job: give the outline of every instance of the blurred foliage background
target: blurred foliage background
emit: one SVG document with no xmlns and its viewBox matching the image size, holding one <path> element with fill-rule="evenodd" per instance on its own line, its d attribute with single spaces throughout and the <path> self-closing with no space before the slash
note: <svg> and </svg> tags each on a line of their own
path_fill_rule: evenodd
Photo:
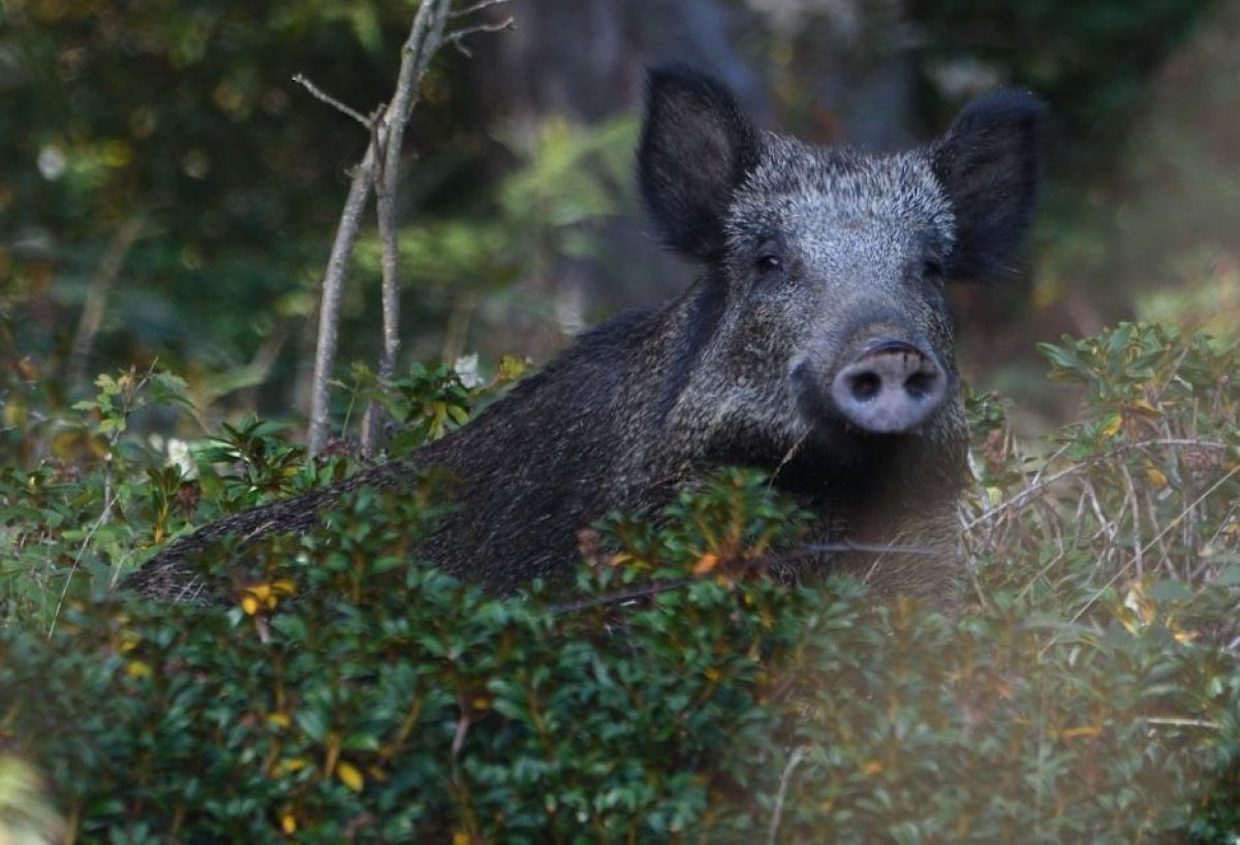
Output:
<svg viewBox="0 0 1240 845">
<path fill-rule="evenodd" d="M 1034 428 L 1063 413 L 1063 400 L 1044 393 L 1033 340 L 1092 331 L 1122 316 L 1155 318 L 1234 337 L 1240 311 L 1240 141 L 1233 115 L 1240 96 L 1240 4 L 1218 0 L 1038 0 L 998 4 L 974 0 L 513 0 L 518 29 L 471 41 L 472 57 L 445 50 L 424 85 L 410 133 L 401 202 L 405 357 L 432 363 L 480 350 L 484 363 L 509 352 L 543 362 L 583 327 L 621 308 L 660 301 L 687 283 L 693 271 L 655 248 L 640 219 L 630 174 L 644 64 L 668 58 L 691 61 L 723 76 L 761 121 L 821 142 L 890 147 L 928 138 L 972 95 L 998 84 L 1027 85 L 1051 104 L 1048 185 L 1028 277 L 1006 286 L 958 291 L 966 371 L 975 383 L 1017 394 Z M 364 113 L 388 97 L 413 4 L 406 0 L 279 0 L 227 4 L 163 0 L 4 0 L 0 6 L 0 377 L 9 446 L 36 408 L 63 407 L 89 392 L 94 373 L 156 361 L 188 379 L 190 396 L 210 421 L 238 418 L 247 410 L 294 418 L 306 406 L 319 285 L 349 175 L 367 140 L 362 129 L 290 81 L 297 72 Z M 341 362 L 377 359 L 378 249 L 371 224 L 350 278 Z"/>
</svg>

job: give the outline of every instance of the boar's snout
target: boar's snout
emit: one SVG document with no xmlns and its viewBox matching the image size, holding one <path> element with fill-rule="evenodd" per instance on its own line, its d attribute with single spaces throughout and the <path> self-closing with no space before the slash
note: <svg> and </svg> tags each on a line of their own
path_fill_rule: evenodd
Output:
<svg viewBox="0 0 1240 845">
<path fill-rule="evenodd" d="M 927 419 L 943 404 L 947 394 L 947 379 L 943 369 L 933 354 L 912 343 L 886 339 L 870 346 L 855 358 L 840 368 L 831 383 L 831 396 L 834 403 L 847 420 L 862 430 L 878 433 L 899 433 L 914 428 Z"/>
</svg>

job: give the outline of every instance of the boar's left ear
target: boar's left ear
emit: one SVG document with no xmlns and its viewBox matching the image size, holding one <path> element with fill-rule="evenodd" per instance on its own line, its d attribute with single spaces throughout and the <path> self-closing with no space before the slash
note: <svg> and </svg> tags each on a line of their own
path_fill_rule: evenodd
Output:
<svg viewBox="0 0 1240 845">
<path fill-rule="evenodd" d="M 717 258 L 724 245 L 723 220 L 733 192 L 758 161 L 759 136 L 742 113 L 732 94 L 717 81 L 682 65 L 668 65 L 649 69 L 645 116 L 638 155 L 639 180 L 643 198 L 666 244 L 688 256 L 703 261 Z"/>
<path fill-rule="evenodd" d="M 1029 93 L 1009 90 L 991 93 L 974 100 L 959 114 L 944 137 L 931 147 L 933 168 L 951 201 L 956 221 L 956 239 L 945 270 L 949 278 L 968 279 L 1000 276 L 1013 270 L 1022 239 L 1029 227 L 1036 201 L 1039 167 L 1040 129 L 1045 108 L 1039 100 Z"/>
</svg>

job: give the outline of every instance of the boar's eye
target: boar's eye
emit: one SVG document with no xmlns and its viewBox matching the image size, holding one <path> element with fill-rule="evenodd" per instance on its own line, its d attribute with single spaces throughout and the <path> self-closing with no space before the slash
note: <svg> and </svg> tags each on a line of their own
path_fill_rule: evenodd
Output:
<svg viewBox="0 0 1240 845">
<path fill-rule="evenodd" d="M 943 281 L 943 266 L 939 260 L 931 258 L 924 261 L 922 268 L 923 277 L 932 281 Z"/>
<path fill-rule="evenodd" d="M 764 274 L 776 272 L 783 268 L 783 260 L 781 256 L 773 252 L 763 252 L 755 259 L 755 269 L 760 273 Z"/>
</svg>

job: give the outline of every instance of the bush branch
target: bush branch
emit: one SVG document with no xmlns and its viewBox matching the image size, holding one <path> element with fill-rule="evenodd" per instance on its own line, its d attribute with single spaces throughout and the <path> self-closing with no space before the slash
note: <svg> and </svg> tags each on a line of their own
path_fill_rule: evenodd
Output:
<svg viewBox="0 0 1240 845">
<path fill-rule="evenodd" d="M 1141 559 L 1142 554 L 1149 551 L 1170 531 L 1174 528 L 1200 504 L 1240 471 L 1240 465 L 1236 465 L 1187 506 L 1146 544 L 1137 548 L 1134 557 L 1116 571 L 1084 604 L 1069 620 L 1068 625 L 1075 624 L 1106 592 L 1114 584 Z M 1057 636 L 1046 647 L 1042 653 L 1057 641 Z"/>
<path fill-rule="evenodd" d="M 771 820 L 768 830 L 767 842 L 771 845 L 778 842 L 778 833 L 782 819 L 783 809 L 792 775 L 797 767 L 802 763 L 810 750 L 810 746 L 802 746 L 795 749 L 791 754 L 782 772 Z"/>
<path fill-rule="evenodd" d="M 126 258 L 142 233 L 144 220 L 140 214 L 122 222 L 113 235 L 103 253 L 86 299 L 72 343 L 67 370 L 67 380 L 73 388 L 87 383 L 86 371 L 93 342 L 102 324 L 110 292 L 121 275 Z"/>
<path fill-rule="evenodd" d="M 762 555 L 743 561 L 742 565 L 728 570 L 730 574 L 741 574 L 756 571 L 779 562 L 794 561 L 824 553 L 839 553 L 860 552 L 884 554 L 932 555 L 935 551 L 927 548 L 860 543 L 844 541 L 836 543 L 803 544 L 796 553 L 777 557 Z M 656 583 L 651 585 L 552 606 L 548 611 L 554 616 L 602 606 L 616 605 L 685 588 L 701 581 L 702 577 L 687 577 Z"/>
<path fill-rule="evenodd" d="M 509 0 L 481 0 L 470 5 L 450 13 L 449 17 L 454 19 L 468 17 L 488 8 L 509 2 Z"/>
<path fill-rule="evenodd" d="M 496 32 L 515 29 L 515 17 L 510 16 L 502 21 L 491 23 L 486 23 L 468 27 L 449 33 L 444 39 L 445 43 L 450 43 L 465 56 L 472 57 L 472 52 L 462 43 L 464 39 L 474 34 L 486 32 Z"/>
<path fill-rule="evenodd" d="M 445 35 L 448 18 L 472 14 L 504 0 L 484 0 L 453 13 L 450 0 L 423 0 L 414 16 L 407 39 L 402 46 L 401 64 L 391 104 L 368 118 L 319 89 L 300 73 L 292 78 L 314 96 L 368 128 L 372 138 L 362 161 L 355 170 L 324 276 L 314 373 L 312 382 L 308 449 L 311 456 L 320 452 L 326 443 L 329 422 L 328 388 L 335 357 L 339 311 L 345 273 L 359 231 L 361 215 L 373 189 L 376 196 L 376 212 L 382 251 L 383 350 L 379 370 L 380 378 L 392 377 L 399 348 L 399 299 L 398 250 L 396 231 L 396 199 L 404 134 L 417 100 L 417 91 L 433 56 L 447 42 L 457 43 L 469 33 L 512 28 L 512 21 L 471 27 Z M 362 449 L 368 456 L 374 449 L 379 423 L 377 408 L 371 403 L 362 426 Z"/>
<path fill-rule="evenodd" d="M 450 12 L 450 0 L 425 0 L 418 9 L 403 49 L 395 92 L 379 128 L 378 145 L 382 154 L 381 165 L 375 176 L 376 214 L 381 246 L 382 302 L 382 350 L 379 369 L 381 383 L 393 378 L 400 345 L 399 326 L 400 290 L 396 200 L 404 135 L 412 114 L 420 84 L 429 66 L 430 59 L 442 44 L 444 31 Z M 361 445 L 363 454 L 368 457 L 376 450 L 382 414 L 381 406 L 372 400 L 367 406 L 362 425 Z"/>
<path fill-rule="evenodd" d="M 1008 499 L 994 506 L 966 523 L 965 530 L 969 530 L 1011 509 L 1022 507 L 1056 482 L 1076 474 L 1101 462 L 1111 460 L 1129 451 L 1158 446 L 1169 447 L 1190 447 L 1217 450 L 1226 450 L 1226 445 L 1220 442 L 1170 438 L 1161 438 L 1121 444 L 1103 454 L 1091 457 L 1081 462 L 1074 464 L 1027 487 Z"/>
<path fill-rule="evenodd" d="M 359 230 L 361 218 L 368 200 L 373 182 L 373 171 L 377 157 L 377 147 L 373 143 L 368 145 L 366 154 L 354 172 L 348 195 L 340 219 L 323 281 L 319 317 L 318 337 L 312 386 L 308 447 L 310 455 L 318 454 L 326 444 L 329 422 L 328 388 L 334 362 L 337 340 L 338 318 L 345 274 Z"/>
<path fill-rule="evenodd" d="M 298 73 L 292 77 L 292 81 L 304 87 L 311 95 L 360 123 L 369 130 L 373 128 L 373 121 L 352 108 L 324 92 L 302 74 Z"/>
</svg>

